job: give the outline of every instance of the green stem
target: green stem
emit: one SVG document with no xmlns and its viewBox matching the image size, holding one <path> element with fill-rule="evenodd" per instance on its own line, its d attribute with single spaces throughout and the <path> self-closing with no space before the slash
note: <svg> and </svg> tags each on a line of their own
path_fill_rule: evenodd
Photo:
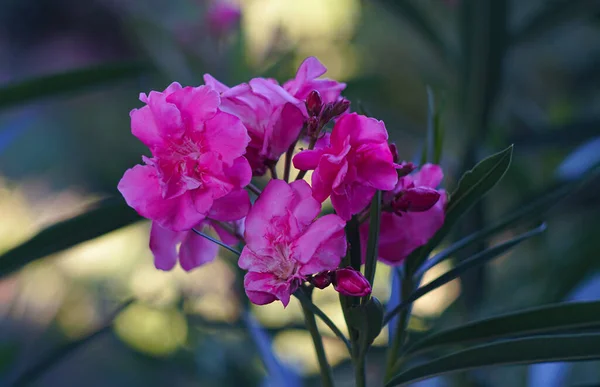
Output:
<svg viewBox="0 0 600 387">
<path fill-rule="evenodd" d="M 355 383 L 356 387 L 366 387 L 366 381 L 365 362 L 365 358 L 364 356 L 357 358 L 354 365 L 355 373 Z"/>
<path fill-rule="evenodd" d="M 290 173 L 291 169 L 292 158 L 297 142 L 296 140 L 288 149 L 286 152 L 285 156 L 284 173 L 283 179 L 287 182 L 289 182 Z"/>
<path fill-rule="evenodd" d="M 317 327 L 314 313 L 302 303 L 301 303 L 307 329 L 310 333 L 312 338 L 319 364 L 321 378 L 323 387 L 334 387 L 332 372 L 329 364 L 327 360 L 321 335 Z"/>
</svg>

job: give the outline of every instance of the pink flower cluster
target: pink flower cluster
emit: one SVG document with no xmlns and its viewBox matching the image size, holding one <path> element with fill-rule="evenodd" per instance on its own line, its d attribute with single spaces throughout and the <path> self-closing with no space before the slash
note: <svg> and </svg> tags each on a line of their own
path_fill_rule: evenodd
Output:
<svg viewBox="0 0 600 387">
<path fill-rule="evenodd" d="M 150 149 L 151 157 L 142 156 L 143 163 L 126 171 L 118 186 L 127 203 L 141 215 L 151 220 L 150 247 L 158 269 L 170 271 L 178 262 L 184 270 L 190 270 L 213 260 L 217 253 L 217 245 L 195 233 L 213 229 L 222 242 L 230 245 L 245 242 L 238 265 L 247 272 L 244 282 L 247 295 L 255 304 L 267 304 L 279 299 L 286 306 L 291 294 L 306 282 L 320 289 L 332 283 L 335 289 L 344 295 L 361 296 L 371 293 L 371 286 L 358 270 L 339 267 L 348 245 L 344 230 L 347 221 L 354 216 L 362 220 L 377 189 L 385 191 L 379 257 L 385 264 L 398 265 L 413 250 L 427 241 L 444 222 L 445 193 L 436 189 L 443 177 L 439 166 L 425 165 L 417 174 L 409 175 L 415 167 L 408 163 L 398 164 L 396 148 L 388 143 L 388 134 L 383 122 L 354 113 L 348 113 L 349 102 L 341 97 L 345 84 L 332 80 L 318 78 L 327 70 L 317 59 L 310 57 L 303 62 L 294 78 L 281 85 L 273 79 L 256 78 L 230 88 L 208 75 L 204 77 L 205 85 L 185 88 L 174 82 L 164 91 L 141 94 L 140 99 L 146 105 L 131 112 L 132 133 Z M 290 155 L 298 142 L 307 139 L 310 145 L 293 158 L 294 167 L 302 171 L 313 170 L 311 185 L 301 179 L 289 183 L 285 180 L 271 179 L 252 205 L 247 189 L 253 176 L 261 176 L 273 168 L 284 153 Z M 320 216 L 322 202 L 331 199 L 335 214 Z M 368 221 L 361 226 L 361 238 L 366 241 Z M 324 126 L 332 119 L 336 122 L 329 133 Z"/>
</svg>

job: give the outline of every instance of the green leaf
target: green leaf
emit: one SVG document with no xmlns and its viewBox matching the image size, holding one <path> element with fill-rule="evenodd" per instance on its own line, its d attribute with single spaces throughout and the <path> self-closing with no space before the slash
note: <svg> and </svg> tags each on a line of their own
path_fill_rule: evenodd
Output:
<svg viewBox="0 0 600 387">
<path fill-rule="evenodd" d="M 438 31 L 435 30 L 432 23 L 427 18 L 410 0 L 380 0 L 381 3 L 394 11 L 409 23 L 411 27 L 427 41 L 443 60 L 449 60 L 446 43 L 442 39 Z"/>
<path fill-rule="evenodd" d="M 579 361 L 600 359 L 600 333 L 588 333 L 586 334 L 573 334 L 540 336 L 514 339 L 476 346 L 450 354 L 408 369 L 396 375 L 387 383 L 385 387 L 399 386 L 451 372 L 461 371 L 489 366 L 511 365 L 563 361 Z"/>
<path fill-rule="evenodd" d="M 381 209 L 382 191 L 377 190 L 372 200 L 370 211 L 369 234 L 366 250 L 365 267 L 365 277 L 373 287 L 376 268 L 378 253 L 379 235 L 380 229 Z M 364 299 L 365 300 L 369 299 L 367 295 Z"/>
<path fill-rule="evenodd" d="M 587 17 L 592 15 L 600 10 L 600 1 L 596 0 L 573 1 L 571 0 L 553 0 L 544 2 L 544 8 L 528 20 L 513 34 L 512 43 L 518 44 L 532 40 L 549 31 L 555 30 L 561 24 L 577 18 Z"/>
<path fill-rule="evenodd" d="M 489 341 L 519 336 L 553 332 L 575 328 L 600 327 L 600 301 L 587 302 L 563 303 L 536 308 L 476 321 L 432 334 L 422 339 L 407 349 L 406 353 L 410 354 L 449 345 L 461 345 L 477 341 Z"/>
<path fill-rule="evenodd" d="M 137 62 L 124 62 L 120 63 L 116 63 L 97 65 L 85 68 L 38 77 L 6 85 L 0 86 L 0 108 L 4 108 L 29 102 L 40 98 L 65 94 L 71 92 L 76 92 L 111 82 L 126 79 L 137 77 L 148 71 L 149 67 Z"/>
<path fill-rule="evenodd" d="M 0 277 L 10 274 L 20 269 L 27 264 L 43 257 L 53 254 L 133 223 L 142 218 L 120 198 L 106 199 L 99 203 L 96 208 L 70 219 L 58 223 L 43 230 L 29 240 L 17 246 L 0 256 Z"/>
<path fill-rule="evenodd" d="M 456 278 L 472 268 L 479 266 L 504 253 L 525 240 L 541 233 L 546 229 L 546 224 L 542 225 L 530 231 L 510 240 L 485 250 L 463 261 L 455 267 L 429 283 L 419 288 L 406 299 L 386 315 L 384 319 L 384 325 L 396 314 L 427 293 L 438 288 Z"/>
<path fill-rule="evenodd" d="M 425 272 L 444 260 L 452 256 L 463 249 L 477 243 L 520 223 L 529 221 L 542 215 L 550 209 L 553 205 L 577 191 L 594 179 L 600 174 L 600 170 L 595 170 L 590 172 L 577 181 L 572 183 L 564 184 L 547 192 L 543 195 L 516 206 L 514 210 L 493 224 L 458 241 L 442 251 L 424 263 L 415 273 L 415 278 L 422 276 Z"/>
<path fill-rule="evenodd" d="M 353 216 L 347 223 L 345 230 L 348 242 L 350 245 L 349 251 L 350 259 L 350 264 L 355 270 L 360 271 L 361 261 L 362 261 L 361 256 L 362 255 L 360 241 L 359 222 L 356 216 Z"/>
<path fill-rule="evenodd" d="M 510 166 L 513 149 L 512 145 L 506 149 L 487 158 L 478 163 L 474 168 L 464 174 L 459 181 L 457 189 L 450 195 L 450 199 L 447 206 L 444 224 L 434 235 L 426 245 L 416 250 L 408 257 L 407 262 L 412 271 L 421 266 L 429 254 L 443 239 L 449 232 L 455 224 L 471 207 L 494 187 L 502 178 Z"/>
<path fill-rule="evenodd" d="M 4 342 L 0 344 L 0 374 L 4 373 L 13 365 L 19 351 L 19 348 L 17 344 Z"/>
</svg>

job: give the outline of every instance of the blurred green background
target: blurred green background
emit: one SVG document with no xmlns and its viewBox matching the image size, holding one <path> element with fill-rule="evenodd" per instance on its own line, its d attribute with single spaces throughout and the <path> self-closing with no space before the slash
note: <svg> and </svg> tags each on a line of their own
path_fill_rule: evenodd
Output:
<svg viewBox="0 0 600 387">
<path fill-rule="evenodd" d="M 461 173 L 486 156 L 515 143 L 513 165 L 499 186 L 464 218 L 454 238 L 479 229 L 508 212 L 559 187 L 574 185 L 600 163 L 600 1 L 592 0 L 242 0 L 240 25 L 224 34 L 212 34 L 205 23 L 209 0 L 143 1 L 5 0 L 0 3 L 0 253 L 1 280 L 0 385 L 10 386 L 16 381 L 39 386 L 229 386 L 294 385 L 297 374 L 309 385 L 318 385 L 316 360 L 295 299 L 285 311 L 279 304 L 253 308 L 288 376 L 265 378 L 270 363 L 262 361 L 259 341 L 243 327 L 242 310 L 246 302 L 238 296 L 235 273 L 223 258 L 187 274 L 180 269 L 167 273 L 154 270 L 148 244 L 149 223 L 137 220 L 121 203 L 115 186 L 126 169 L 139 162 L 145 148 L 130 133 L 128 111 L 139 106 L 138 93 L 164 89 L 172 81 L 196 86 L 208 72 L 229 86 L 262 75 L 284 81 L 294 76 L 297 66 L 307 56 L 317 56 L 328 68 L 327 76 L 349 84 L 343 95 L 384 121 L 403 159 L 418 162 L 426 142 L 431 96 L 443 130 L 444 186 L 451 191 Z M 549 231 L 484 267 L 425 296 L 416 303 L 410 327 L 414 334 L 507 311 L 573 298 L 600 299 L 600 180 L 594 179 L 530 223 L 546 219 Z M 599 363 L 581 363 L 557 376 L 540 368 L 507 367 L 455 375 L 426 383 L 437 386 L 478 386 L 597 385 L 600 381 Z M 340 384 L 352 386 L 352 372 L 342 343 L 324 329 L 326 348 Z M 107 198 L 94 208 L 107 209 L 101 217 L 47 234 L 22 249 L 15 248 L 49 226 L 87 211 L 94 203 Z M 334 291 L 317 292 L 316 302 L 341 328 L 343 320 Z M 384 330 L 369 356 L 369 380 L 378 381 L 383 369 L 382 346 L 388 339 Z M 389 298 L 390 269 L 379 265 L 375 293 L 383 302 Z M 425 282 L 448 270 L 460 257 L 453 257 L 425 277 Z M 21 379 L 35 365 L 49 359 L 34 380 Z M 135 301 L 120 312 L 111 328 L 110 319 L 118 305 L 134 297 Z M 542 385 L 539 372 L 554 376 Z M 497 239 L 508 239 L 518 228 Z"/>
</svg>

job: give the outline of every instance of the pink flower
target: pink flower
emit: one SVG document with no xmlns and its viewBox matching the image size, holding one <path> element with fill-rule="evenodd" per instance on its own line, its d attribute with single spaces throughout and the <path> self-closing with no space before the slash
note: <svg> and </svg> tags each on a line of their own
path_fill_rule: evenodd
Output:
<svg viewBox="0 0 600 387">
<path fill-rule="evenodd" d="M 352 113 L 344 116 L 337 121 L 329 138 L 330 145 L 317 147 L 313 150 L 305 150 L 296 155 L 293 160 L 294 166 L 301 170 L 314 170 L 312 177 L 312 185 L 314 198 L 322 203 L 330 194 L 333 206 L 339 216 L 347 220 L 362 210 L 368 205 L 376 190 L 391 190 L 396 186 L 398 178 L 392 154 L 387 142 L 388 136 L 384 123 L 374 119 Z M 327 144 L 327 136 L 321 141 Z"/>
<path fill-rule="evenodd" d="M 338 215 L 330 214 L 315 220 L 321 209 L 321 205 L 312 196 L 311 188 L 303 179 L 289 184 L 282 180 L 271 180 L 250 211 L 245 222 L 245 239 L 247 243 L 243 250 L 239 260 L 239 266 L 249 271 L 245 276 L 244 283 L 247 295 L 252 302 L 260 305 L 279 300 L 287 307 L 290 296 L 307 277 L 323 271 L 336 269 L 345 253 L 347 244 L 344 232 L 345 223 Z"/>
<path fill-rule="evenodd" d="M 341 294 L 346 296 L 361 297 L 370 294 L 372 290 L 368 280 L 359 272 L 350 267 L 336 270 L 334 276 L 334 289 Z"/>
<path fill-rule="evenodd" d="M 251 170 L 247 160 L 242 156 L 249 141 L 246 129 L 238 118 L 219 109 L 220 98 L 217 92 L 206 86 L 182 88 L 178 83 L 173 83 L 163 92 L 152 91 L 148 96 L 141 94 L 140 99 L 146 106 L 130 111 L 132 133 L 150 148 L 153 158 L 142 157 L 146 165 L 138 165 L 126 171 L 118 186 L 127 203 L 141 215 L 154 221 L 162 227 L 175 231 L 189 230 L 209 216 L 215 220 L 230 221 L 244 217 L 250 206 L 248 194 L 242 189 L 251 181 Z"/>
<path fill-rule="evenodd" d="M 341 91 L 346 88 L 346 84 L 329 79 L 316 79 L 326 73 L 327 69 L 316 57 L 307 57 L 299 67 L 295 78 L 286 82 L 282 87 L 295 97 L 301 100 L 305 100 L 311 91 L 316 90 L 320 93 L 323 103 L 334 103 L 339 99 Z"/>
<path fill-rule="evenodd" d="M 213 35 L 220 36 L 232 31 L 238 24 L 241 16 L 240 7 L 232 2 L 222 0 L 218 0 L 212 3 L 207 11 L 206 20 L 209 30 Z"/>
<path fill-rule="evenodd" d="M 444 223 L 447 195 L 444 190 L 438 190 L 439 198 L 433 206 L 424 212 L 404 212 L 400 214 L 385 212 L 381 214 L 381 222 L 379 246 L 379 260 L 390 265 L 399 265 L 415 249 L 425 244 Z M 443 177 L 443 173 L 439 165 L 425 164 L 417 173 L 400 178 L 395 188 L 388 196 L 393 196 L 403 191 L 416 188 L 429 191 L 439 185 Z M 366 246 L 368 235 L 369 227 L 368 222 L 361 226 L 361 243 Z"/>
<path fill-rule="evenodd" d="M 189 271 L 204 264 L 212 261 L 216 256 L 218 252 L 219 246 L 215 243 L 201 236 L 196 234 L 191 230 L 178 232 L 163 228 L 155 222 L 153 222 L 150 237 L 150 248 L 154 256 L 155 268 L 167 271 L 172 269 L 178 261 L 185 271 Z M 237 243 L 237 239 L 217 224 L 216 222 L 206 220 L 199 223 L 195 228 L 198 231 L 206 232 L 209 228 L 213 228 L 224 243 L 232 245 Z M 180 245 L 178 250 L 177 248 L 178 243 Z"/>
<path fill-rule="evenodd" d="M 276 162 L 279 158 L 297 139 L 304 123 L 304 115 L 302 109 L 302 102 L 292 96 L 274 81 L 261 78 L 254 78 L 247 84 L 241 84 L 231 88 L 224 85 L 206 73 L 204 77 L 205 83 L 221 93 L 222 102 L 221 109 L 240 118 L 248 130 L 251 140 L 246 153 L 254 174 L 258 176 L 265 174 L 267 164 Z"/>
</svg>

